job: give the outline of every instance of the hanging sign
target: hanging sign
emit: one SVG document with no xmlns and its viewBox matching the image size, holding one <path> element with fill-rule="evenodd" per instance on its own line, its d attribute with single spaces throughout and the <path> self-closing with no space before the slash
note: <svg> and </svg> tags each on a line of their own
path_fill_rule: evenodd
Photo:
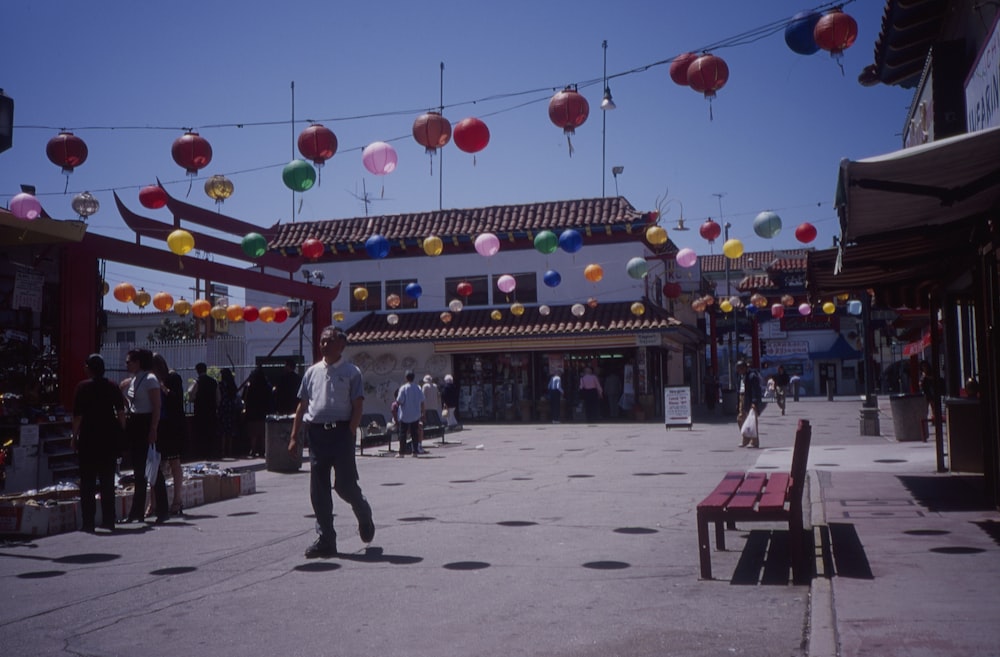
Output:
<svg viewBox="0 0 1000 657">
<path fill-rule="evenodd" d="M 669 386 L 664 388 L 664 400 L 665 428 L 668 429 L 672 426 L 686 426 L 690 429 L 692 425 L 691 394 L 690 388 L 685 386 Z"/>
<path fill-rule="evenodd" d="M 41 312 L 44 281 L 45 275 L 28 269 L 19 267 L 15 275 L 14 291 L 11 305 L 12 309 L 28 308 L 34 312 Z"/>
</svg>

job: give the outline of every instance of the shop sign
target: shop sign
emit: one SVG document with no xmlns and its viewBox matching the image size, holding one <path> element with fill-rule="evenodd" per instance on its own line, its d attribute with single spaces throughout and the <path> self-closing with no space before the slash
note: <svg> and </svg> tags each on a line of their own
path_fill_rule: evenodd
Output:
<svg viewBox="0 0 1000 657">
<path fill-rule="evenodd" d="M 998 16 L 973 68 L 965 83 L 965 94 L 967 118 L 967 132 L 974 132 L 1000 126 L 1000 29 L 1000 16 Z"/>
<path fill-rule="evenodd" d="M 686 426 L 691 427 L 692 423 L 691 400 L 690 387 L 674 386 L 664 388 L 665 425 L 667 429 L 671 426 Z"/>
<path fill-rule="evenodd" d="M 660 346 L 662 343 L 662 339 L 660 333 L 653 333 L 649 334 L 637 334 L 635 342 L 636 346 Z"/>
<path fill-rule="evenodd" d="M 802 340 L 783 340 L 773 341 L 769 340 L 767 343 L 767 357 L 807 356 L 809 349 L 809 345 L 808 341 Z"/>
<path fill-rule="evenodd" d="M 39 273 L 28 269 L 18 268 L 15 277 L 15 282 L 11 306 L 15 309 L 28 308 L 34 312 L 41 312 L 44 281 L 44 274 Z"/>
</svg>

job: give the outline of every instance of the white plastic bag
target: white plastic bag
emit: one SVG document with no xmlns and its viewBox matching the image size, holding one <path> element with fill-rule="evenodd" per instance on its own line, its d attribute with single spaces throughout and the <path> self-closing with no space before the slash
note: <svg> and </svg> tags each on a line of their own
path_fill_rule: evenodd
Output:
<svg viewBox="0 0 1000 657">
<path fill-rule="evenodd" d="M 751 408 L 741 427 L 741 435 L 746 440 L 756 440 L 758 437 L 758 429 L 757 425 L 758 421 L 757 415 L 755 410 Z"/>
<path fill-rule="evenodd" d="M 150 444 L 147 453 L 147 457 L 145 469 L 145 475 L 147 482 L 151 484 L 155 483 L 160 464 L 161 457 L 154 444 Z"/>
</svg>

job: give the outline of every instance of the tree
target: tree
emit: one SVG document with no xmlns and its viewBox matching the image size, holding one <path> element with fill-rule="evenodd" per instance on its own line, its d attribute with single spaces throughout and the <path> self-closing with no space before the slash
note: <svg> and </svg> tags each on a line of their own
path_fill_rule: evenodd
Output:
<svg viewBox="0 0 1000 657">
<path fill-rule="evenodd" d="M 194 319 L 188 319 L 172 320 L 166 317 L 157 328 L 149 335 L 147 339 L 152 342 L 165 342 L 189 340 L 194 338 L 196 334 Z"/>
</svg>

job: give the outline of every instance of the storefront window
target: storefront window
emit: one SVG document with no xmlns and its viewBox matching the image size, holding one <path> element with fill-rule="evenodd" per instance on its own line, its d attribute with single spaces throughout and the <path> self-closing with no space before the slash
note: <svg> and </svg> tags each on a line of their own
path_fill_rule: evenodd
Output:
<svg viewBox="0 0 1000 657">
<path fill-rule="evenodd" d="M 448 300 L 458 299 L 466 306 L 484 306 L 489 305 L 490 285 L 488 277 L 484 275 L 475 275 L 473 276 L 449 277 L 445 279 L 445 292 L 444 297 Z M 463 296 L 458 293 L 458 286 L 462 283 L 470 283 L 472 292 L 469 296 Z"/>
<path fill-rule="evenodd" d="M 382 291 L 382 285 L 380 281 L 370 281 L 366 282 L 350 282 L 350 310 L 363 312 L 381 309 L 383 296 Z M 362 299 L 358 298 L 358 289 L 363 289 L 367 291 L 367 295 Z"/>
<path fill-rule="evenodd" d="M 407 280 L 393 280 L 385 282 L 385 296 L 387 300 L 393 293 L 399 297 L 399 305 L 394 308 L 400 309 L 414 309 L 418 308 L 418 299 L 406 293 L 406 287 L 415 281 L 411 279 Z"/>
</svg>

